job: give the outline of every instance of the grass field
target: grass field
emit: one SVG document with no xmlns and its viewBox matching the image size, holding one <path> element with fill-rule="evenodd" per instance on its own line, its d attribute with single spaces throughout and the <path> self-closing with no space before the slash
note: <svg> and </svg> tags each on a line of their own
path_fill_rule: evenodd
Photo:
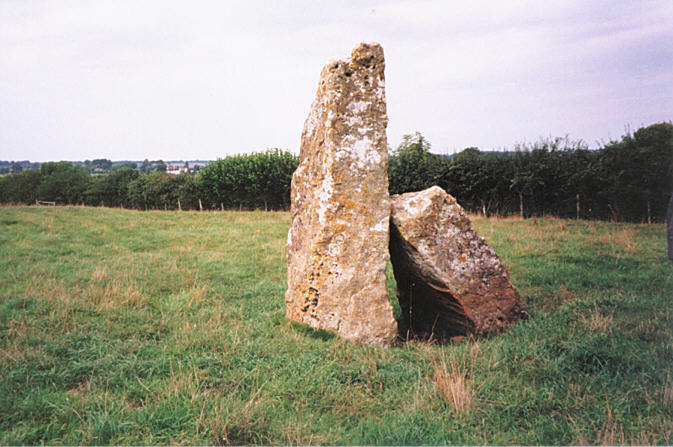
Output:
<svg viewBox="0 0 673 447">
<path fill-rule="evenodd" d="M 288 213 L 238 212 L 146 212 L 74 207 L 1 207 L 0 212 L 0 444 L 623 444 L 673 444 L 673 264 L 666 259 L 664 226 L 555 220 L 474 219 L 474 227 L 499 252 L 527 303 L 531 317 L 502 334 L 439 346 L 410 341 L 389 349 L 357 346 L 284 320 L 285 263 L 284 248 L 289 221 Z"/>
</svg>

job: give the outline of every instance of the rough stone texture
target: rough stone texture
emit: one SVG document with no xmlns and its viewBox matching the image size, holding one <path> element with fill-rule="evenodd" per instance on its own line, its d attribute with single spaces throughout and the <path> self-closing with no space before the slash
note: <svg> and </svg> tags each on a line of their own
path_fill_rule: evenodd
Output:
<svg viewBox="0 0 673 447">
<path fill-rule="evenodd" d="M 387 172 L 388 159 L 386 133 L 387 120 L 384 85 L 384 59 L 382 47 L 377 44 L 360 44 L 347 60 L 330 62 L 322 70 L 317 93 L 303 130 L 299 165 L 293 176 L 291 194 L 291 223 L 287 247 L 288 289 L 286 293 L 286 314 L 289 319 L 320 329 L 330 330 L 349 340 L 364 344 L 389 345 L 397 335 L 397 327 L 387 293 L 385 271 L 388 258 L 390 203 Z"/>
<path fill-rule="evenodd" d="M 502 329 L 519 318 L 527 316 L 525 305 L 518 292 L 510 283 L 507 271 L 498 255 L 471 228 L 470 221 L 456 200 L 439 187 L 435 186 L 424 191 L 392 196 L 391 232 L 390 251 L 395 276 L 398 288 L 398 297 L 402 311 L 401 332 L 422 338 L 444 339 L 470 333 L 484 334 Z"/>
</svg>

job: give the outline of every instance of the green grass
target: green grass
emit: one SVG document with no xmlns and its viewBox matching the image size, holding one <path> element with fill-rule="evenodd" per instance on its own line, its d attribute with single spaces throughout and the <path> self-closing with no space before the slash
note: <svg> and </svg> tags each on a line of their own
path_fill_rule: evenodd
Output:
<svg viewBox="0 0 673 447">
<path fill-rule="evenodd" d="M 531 317 L 501 334 L 441 346 L 410 342 L 389 349 L 355 346 L 329 334 L 290 323 L 284 317 L 285 266 L 284 249 L 289 219 L 288 213 L 238 212 L 147 212 L 71 207 L 44 208 L 4 207 L 0 209 L 0 444 L 582 444 L 670 444 L 673 440 L 673 264 L 666 260 L 664 226 L 558 220 L 474 219 L 474 227 L 499 252 L 527 303 Z"/>
</svg>

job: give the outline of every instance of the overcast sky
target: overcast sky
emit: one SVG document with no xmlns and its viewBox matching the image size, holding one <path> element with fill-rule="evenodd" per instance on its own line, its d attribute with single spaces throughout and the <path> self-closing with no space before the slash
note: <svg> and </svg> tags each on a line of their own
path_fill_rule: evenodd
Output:
<svg viewBox="0 0 673 447">
<path fill-rule="evenodd" d="M 94 1 L 0 0 L 0 160 L 165 159 L 208 159 L 278 147 L 298 152 L 302 127 L 317 87 L 320 70 L 330 59 L 346 57 L 360 41 L 382 43 L 386 58 L 386 87 L 389 119 L 388 142 L 394 148 L 405 133 L 422 132 L 437 153 L 451 153 L 473 145 L 485 150 L 513 147 L 518 142 L 533 142 L 542 137 L 567 135 L 596 147 L 598 142 L 619 138 L 627 129 L 673 119 L 673 1 L 240 1 L 98 0 Z"/>
</svg>

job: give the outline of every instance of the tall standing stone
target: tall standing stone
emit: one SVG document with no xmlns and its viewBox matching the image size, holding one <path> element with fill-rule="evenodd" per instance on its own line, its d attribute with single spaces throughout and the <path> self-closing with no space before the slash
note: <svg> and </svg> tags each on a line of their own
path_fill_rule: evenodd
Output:
<svg viewBox="0 0 673 447">
<path fill-rule="evenodd" d="M 508 273 L 500 258 L 471 227 L 469 219 L 455 199 L 439 187 L 435 186 L 424 191 L 392 196 L 391 233 L 390 250 L 394 272 L 398 287 L 398 297 L 403 316 L 402 329 L 422 338 L 435 338 L 442 339 L 470 333 L 483 334 L 503 329 L 517 319 L 527 316 L 525 305 L 518 292 L 509 281 Z"/>
<path fill-rule="evenodd" d="M 386 133 L 387 120 L 384 84 L 384 59 L 382 47 L 377 44 L 360 44 L 346 60 L 330 62 L 323 68 L 316 97 L 312 104 L 302 135 L 299 166 L 293 176 L 291 192 L 291 220 L 287 249 L 288 289 L 285 296 L 287 317 L 291 320 L 334 332 L 346 339 L 364 344 L 389 345 L 397 335 L 397 327 L 387 293 L 385 272 L 388 258 L 390 203 L 387 172 L 388 160 Z"/>
</svg>

